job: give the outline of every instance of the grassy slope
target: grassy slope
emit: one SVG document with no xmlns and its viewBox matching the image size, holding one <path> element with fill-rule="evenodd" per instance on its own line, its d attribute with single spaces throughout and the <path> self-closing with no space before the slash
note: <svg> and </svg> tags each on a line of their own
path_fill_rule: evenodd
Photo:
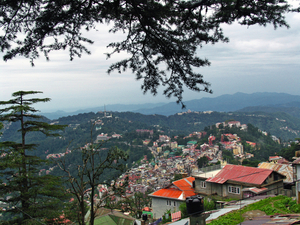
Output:
<svg viewBox="0 0 300 225">
<path fill-rule="evenodd" d="M 217 219 L 210 222 L 209 224 L 212 225 L 234 225 L 244 221 L 244 218 L 240 216 L 242 215 L 248 211 L 256 210 L 260 210 L 264 212 L 268 215 L 273 215 L 277 213 L 281 214 L 290 213 L 299 213 L 300 211 L 300 205 L 296 204 L 296 201 L 291 198 L 281 195 L 277 196 L 268 198 L 255 203 L 249 205 L 241 209 L 241 213 L 240 210 L 238 210 L 234 211 L 222 216 Z"/>
</svg>

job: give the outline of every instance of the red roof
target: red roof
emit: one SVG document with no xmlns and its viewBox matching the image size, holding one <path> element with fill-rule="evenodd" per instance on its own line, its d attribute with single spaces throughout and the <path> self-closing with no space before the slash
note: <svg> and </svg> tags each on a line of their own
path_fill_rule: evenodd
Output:
<svg viewBox="0 0 300 225">
<path fill-rule="evenodd" d="M 193 177 L 186 177 L 188 178 L 184 178 L 173 182 L 173 184 L 177 187 L 182 191 L 185 192 L 183 194 L 184 199 L 191 196 L 196 195 L 193 188 L 193 181 L 196 179 Z"/>
<path fill-rule="evenodd" d="M 180 199 L 184 199 L 191 196 L 196 195 L 193 188 L 193 181 L 196 179 L 193 177 L 188 177 L 173 182 L 173 185 L 170 186 L 166 188 L 161 189 L 151 194 L 153 196 L 163 197 Z"/>
<path fill-rule="evenodd" d="M 229 180 L 240 182 L 253 184 L 257 184 L 259 185 L 263 183 L 273 171 L 274 170 L 268 169 L 264 169 L 251 167 L 236 165 L 226 165 L 216 176 L 208 179 L 205 181 L 211 182 L 218 183 L 222 184 Z"/>
<path fill-rule="evenodd" d="M 178 199 L 181 196 L 182 192 L 182 191 L 174 189 L 170 189 L 164 188 L 165 189 L 161 189 L 151 194 L 151 195 L 155 196 L 164 197 L 170 198 L 174 198 Z"/>
</svg>

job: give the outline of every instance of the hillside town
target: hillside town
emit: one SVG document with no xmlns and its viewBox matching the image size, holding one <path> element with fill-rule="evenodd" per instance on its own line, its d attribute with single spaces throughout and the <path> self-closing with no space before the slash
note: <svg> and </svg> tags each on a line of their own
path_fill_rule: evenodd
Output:
<svg viewBox="0 0 300 225">
<path fill-rule="evenodd" d="M 242 132 L 248 132 L 248 125 L 242 124 L 238 121 L 232 120 L 223 122 L 219 122 L 207 128 L 203 131 L 196 131 L 184 136 L 169 136 L 159 129 L 159 135 L 154 139 L 154 130 L 148 129 L 136 129 L 134 133 L 138 137 L 143 137 L 141 142 L 127 142 L 122 139 L 123 134 L 113 133 L 99 133 L 94 141 L 97 145 L 112 140 L 123 142 L 127 145 L 145 149 L 152 154 L 145 155 L 140 159 L 132 164 L 130 168 L 109 184 L 98 184 L 97 192 L 92 199 L 90 187 L 84 190 L 85 201 L 88 206 L 93 200 L 102 212 L 97 215 L 98 221 L 103 221 L 112 216 L 125 219 L 130 224 L 180 224 L 184 225 L 189 224 L 194 225 L 193 218 L 194 214 L 200 215 L 202 222 L 214 220 L 223 215 L 222 208 L 226 208 L 230 199 L 235 201 L 248 199 L 263 198 L 270 196 L 283 195 L 300 199 L 300 187 L 296 181 L 300 179 L 300 158 L 295 157 L 295 161 L 290 161 L 278 155 L 272 155 L 265 161 L 260 162 L 257 166 L 244 166 L 243 163 L 253 158 L 255 152 L 261 151 L 261 144 L 241 137 L 237 133 L 225 132 L 233 128 Z M 210 202 L 214 206 L 209 210 L 204 208 L 198 212 L 184 214 L 182 207 L 187 207 L 187 200 L 192 201 L 198 198 Z M 89 121 L 95 125 L 95 130 L 101 132 L 105 124 L 104 119 L 110 119 L 119 120 L 110 114 L 105 112 L 103 117 Z M 74 152 L 68 147 L 64 153 L 50 153 L 45 150 L 46 159 L 61 160 L 68 155 Z M 275 136 L 258 129 L 259 136 L 270 136 L 272 142 L 280 144 L 281 140 Z M 46 169 L 44 168 L 39 171 L 39 175 L 50 174 L 56 169 L 57 164 Z M 75 131 L 79 128 L 81 124 L 69 124 L 69 128 Z M 94 143 L 87 143 L 79 149 L 89 149 Z M 104 208 L 108 205 L 107 198 L 113 210 L 108 211 Z M 63 224 L 71 224 L 72 222 L 66 219 Z M 122 194 L 117 194 L 117 189 L 123 190 Z M 139 201 L 138 205 L 132 203 L 132 201 Z M 219 134 L 212 131 L 223 131 Z M 74 197 L 69 201 L 74 203 Z M 94 152 L 100 149 L 93 149 Z M 215 209 L 218 204 L 219 209 Z"/>
<path fill-rule="evenodd" d="M 298 196 L 298 190 L 295 186 L 295 182 L 297 175 L 295 172 L 300 164 L 298 159 L 293 162 L 290 162 L 280 156 L 270 156 L 268 162 L 262 162 L 256 167 L 250 167 L 242 165 L 243 160 L 253 157 L 253 153 L 245 152 L 243 147 L 241 138 L 236 134 L 226 133 L 221 135 L 221 139 L 218 143 L 215 136 L 209 135 L 205 143 L 199 144 L 196 140 L 208 135 L 207 131 L 194 132 L 185 137 L 186 139 L 195 138 L 195 140 L 187 141 L 185 145 L 178 145 L 175 136 L 173 141 L 168 135 L 159 135 L 159 138 L 150 145 L 151 141 L 148 139 L 143 140 L 143 145 L 147 146 L 154 158 L 150 160 L 145 156 L 130 169 L 113 182 L 120 186 L 128 179 L 128 185 L 126 188 L 126 194 L 121 197 L 121 199 L 131 198 L 136 193 L 141 193 L 146 194 L 151 199 L 148 204 L 143 206 L 143 213 L 148 215 L 147 220 L 141 222 L 145 224 L 161 224 L 165 215 L 170 214 L 170 221 L 174 222 L 181 219 L 180 205 L 185 204 L 185 200 L 193 196 L 201 196 L 205 197 L 214 196 L 221 200 L 229 198 L 236 199 L 246 199 L 258 196 L 269 196 L 281 194 L 288 196 Z M 247 131 L 247 124 L 242 124 L 238 121 L 230 121 L 215 124 L 216 128 L 222 129 L 227 126 L 234 127 Z M 233 157 L 239 161 L 241 165 L 233 165 L 224 160 L 222 154 L 222 150 L 232 151 Z M 114 138 L 118 138 L 122 135 L 109 136 L 105 134 L 101 134 L 97 136 L 96 142 Z M 99 185 L 99 197 L 106 193 L 109 193 L 111 188 L 107 186 Z M 136 132 L 146 134 L 153 135 L 153 130 L 138 129 Z M 244 140 L 251 149 L 257 148 L 257 143 Z M 201 168 L 198 162 L 201 158 L 205 158 L 206 164 Z M 272 135 L 272 141 L 280 143 L 279 139 Z M 269 135 L 264 131 L 260 131 L 262 135 Z M 226 206 L 226 202 L 219 201 L 222 204 Z M 180 155 L 176 154 L 180 149 Z M 185 222 L 181 224 L 189 224 Z"/>
</svg>

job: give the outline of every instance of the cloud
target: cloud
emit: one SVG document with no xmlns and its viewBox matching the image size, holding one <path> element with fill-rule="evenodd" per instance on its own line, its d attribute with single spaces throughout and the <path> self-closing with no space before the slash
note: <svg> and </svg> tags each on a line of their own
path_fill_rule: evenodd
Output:
<svg viewBox="0 0 300 225">
<path fill-rule="evenodd" d="M 39 90 L 44 92 L 43 96 L 53 98 L 50 103 L 40 105 L 41 109 L 50 111 L 82 108 L 107 104 L 126 103 L 146 103 L 175 101 L 174 97 L 169 99 L 162 95 L 162 88 L 159 89 L 159 94 L 154 97 L 150 94 L 143 95 L 140 86 L 142 81 L 136 81 L 135 77 L 129 70 L 121 74 L 114 72 L 108 76 L 106 72 L 110 64 L 127 57 L 126 53 L 115 54 L 109 60 L 104 53 L 111 51 L 106 47 L 110 42 L 119 41 L 125 37 L 123 33 L 110 34 L 108 31 L 112 26 L 99 25 L 95 31 L 91 31 L 85 34 L 94 41 L 93 45 L 86 44 L 92 53 L 91 55 L 83 54 L 81 58 L 76 58 L 71 62 L 67 51 L 60 51 L 51 53 L 49 63 L 42 56 L 35 61 L 35 67 L 31 67 L 29 60 L 21 57 L 7 62 L 0 61 L 0 100 L 8 100 L 13 92 L 20 90 Z M 184 101 L 204 97 L 215 97 L 222 94 L 232 94 L 239 91 L 249 93 L 260 91 L 269 91 L 284 92 L 294 94 L 300 94 L 298 81 L 300 68 L 299 64 L 300 58 L 299 54 L 300 44 L 300 14 L 294 13 L 287 15 L 287 20 L 291 27 L 289 29 L 281 28 L 275 29 L 271 26 L 263 27 L 255 26 L 247 27 L 236 24 L 222 26 L 224 34 L 230 38 L 230 43 L 218 43 L 214 45 L 205 45 L 197 51 L 200 58 L 207 58 L 213 63 L 210 67 L 195 68 L 195 70 L 204 75 L 204 80 L 211 83 L 214 94 L 199 93 L 185 90 L 184 95 Z"/>
</svg>

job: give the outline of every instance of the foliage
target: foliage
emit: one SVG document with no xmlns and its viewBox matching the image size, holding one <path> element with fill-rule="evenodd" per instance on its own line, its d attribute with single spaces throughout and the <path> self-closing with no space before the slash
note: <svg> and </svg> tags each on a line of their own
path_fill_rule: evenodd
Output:
<svg viewBox="0 0 300 225">
<path fill-rule="evenodd" d="M 173 180 L 172 181 L 172 182 L 175 181 L 182 179 L 183 179 L 183 175 L 181 174 L 175 173 L 174 176 Z"/>
<path fill-rule="evenodd" d="M 257 160 L 250 158 L 251 159 L 246 159 L 242 161 L 242 165 L 244 166 L 257 167 L 258 167 L 258 164 L 261 163 L 261 160 Z"/>
<path fill-rule="evenodd" d="M 244 218 L 240 216 L 242 215 L 248 211 L 256 210 L 260 210 L 264 212 L 268 215 L 273 215 L 277 213 L 285 213 L 283 214 L 290 213 L 299 213 L 300 208 L 298 204 L 296 204 L 296 201 L 289 197 L 281 195 L 279 195 L 275 197 L 270 197 L 249 205 L 239 210 L 234 211 L 222 216 L 217 219 L 209 223 L 212 225 L 221 225 L 226 224 L 231 225 L 238 224 L 244 221 Z"/>
<path fill-rule="evenodd" d="M 163 214 L 162 218 L 162 222 L 163 224 L 169 222 L 173 221 L 172 220 L 171 215 L 171 209 L 166 210 Z"/>
<path fill-rule="evenodd" d="M 139 192 L 135 192 L 133 196 L 124 197 L 126 198 L 118 202 L 118 209 L 120 209 L 124 212 L 131 212 L 131 216 L 136 217 L 134 218 L 140 219 L 142 216 L 144 206 L 145 207 L 150 205 L 151 201 L 151 197 L 149 197 L 149 195 L 152 191 L 153 190 L 149 190 L 145 193 Z"/>
<path fill-rule="evenodd" d="M 18 123 L 19 127 L 20 138 L 19 142 L 7 141 L 0 142 L 0 153 L 1 157 L 0 166 L 0 200 L 7 205 L 6 210 L 1 212 L 4 214 L 9 214 L 9 216 L 4 216 L 8 223 L 29 224 L 39 223 L 46 218 L 57 218 L 61 212 L 65 195 L 60 178 L 47 174 L 40 174 L 39 167 L 48 161 L 35 155 L 36 149 L 36 144 L 27 144 L 27 137 L 30 133 L 35 132 L 42 133 L 47 136 L 59 136 L 55 131 L 64 129 L 64 126 L 56 125 L 51 125 L 45 122 L 39 120 L 41 116 L 36 115 L 37 110 L 30 105 L 37 103 L 50 101 L 50 98 L 25 98 L 29 95 L 42 93 L 37 91 L 20 91 L 12 94 L 14 98 L 8 101 L 1 101 L 0 106 L 8 106 L 0 110 L 0 121 L 4 121 Z"/>
<path fill-rule="evenodd" d="M 116 71 L 121 72 L 129 69 L 136 75 L 137 79 L 143 81 L 141 88 L 145 92 L 157 93 L 157 88 L 161 85 L 165 86 L 164 93 L 167 97 L 175 96 L 178 102 L 182 102 L 183 86 L 195 91 L 212 92 L 209 88 L 210 84 L 204 80 L 202 75 L 194 71 L 194 67 L 210 66 L 210 62 L 206 59 L 202 59 L 197 56 L 197 50 L 204 44 L 230 41 L 224 35 L 220 26 L 224 24 L 231 24 L 235 21 L 242 25 L 250 26 L 256 24 L 264 26 L 271 23 L 275 28 L 283 26 L 288 27 L 284 17 L 285 13 L 292 9 L 286 1 L 222 1 L 218 0 L 208 1 L 178 0 L 166 1 L 126 0 L 110 1 L 106 0 L 96 1 L 36 1 L 32 2 L 18 0 L 14 1 L 4 1 L 0 6 L 0 25 L 3 33 L 0 37 L 1 43 L 0 47 L 4 55 L 4 60 L 8 60 L 20 55 L 30 58 L 32 65 L 34 59 L 38 58 L 41 52 L 49 59 L 49 52 L 68 49 L 72 61 L 76 56 L 80 57 L 84 53 L 91 54 L 86 45 L 94 42 L 84 36 L 82 30 L 97 29 L 98 23 L 111 23 L 112 27 L 109 32 L 114 33 L 120 31 L 126 33 L 124 40 L 107 45 L 113 50 L 106 57 L 121 52 L 126 52 L 129 57 L 110 66 L 108 72 Z"/>
<path fill-rule="evenodd" d="M 179 210 L 181 211 L 181 216 L 182 218 L 186 218 L 190 216 L 189 215 L 187 211 L 187 207 L 185 201 L 183 204 L 182 202 L 179 206 Z"/>
<path fill-rule="evenodd" d="M 87 189 L 89 192 L 90 209 L 89 224 L 94 225 L 95 214 L 98 208 L 104 205 L 105 199 L 110 197 L 109 193 L 104 199 L 100 199 L 100 202 L 95 202 L 94 199 L 97 189 L 98 185 L 101 184 L 99 177 L 109 169 L 117 170 L 121 172 L 125 171 L 126 167 L 123 160 L 127 160 L 127 154 L 123 151 L 116 147 L 111 147 L 105 156 L 100 148 L 103 144 L 103 142 L 99 144 L 95 144 L 93 140 L 93 127 L 91 130 L 91 142 L 86 144 L 85 147 L 79 148 L 81 163 L 77 165 L 77 169 L 72 169 L 69 164 L 66 163 L 65 157 L 61 159 L 56 160 L 56 163 L 61 170 L 65 173 L 67 181 L 71 184 L 69 190 L 79 204 L 79 212 L 80 214 L 77 221 L 80 225 L 86 224 L 85 219 L 85 201 L 87 200 L 85 196 Z"/>
<path fill-rule="evenodd" d="M 65 206 L 64 211 L 65 217 L 74 223 L 75 221 L 79 221 L 81 216 L 82 210 L 80 206 L 80 204 L 77 199 L 78 198 L 71 198 L 69 202 L 65 203 Z M 89 207 L 88 205 L 85 201 L 84 204 L 84 213 L 82 214 L 86 215 L 87 211 L 88 213 Z"/>
<path fill-rule="evenodd" d="M 224 149 L 222 151 L 222 155 L 223 159 L 227 161 L 228 163 L 237 165 L 238 163 L 239 162 L 235 159 L 234 158 L 233 153 L 231 151 Z"/>
<path fill-rule="evenodd" d="M 209 163 L 209 161 L 207 157 L 205 156 L 202 157 L 197 159 L 197 163 L 199 168 L 201 168 L 206 167 Z"/>
<path fill-rule="evenodd" d="M 299 139 L 300 141 L 299 137 L 297 140 L 296 138 L 296 141 L 291 143 L 290 147 L 284 148 L 279 151 L 278 154 L 279 155 L 286 159 L 290 161 L 293 161 L 293 157 L 295 157 L 295 152 L 300 150 Z"/>
<path fill-rule="evenodd" d="M 214 209 L 216 208 L 215 201 L 213 199 L 205 197 L 204 200 L 204 207 L 205 211 L 209 211 Z"/>
</svg>

